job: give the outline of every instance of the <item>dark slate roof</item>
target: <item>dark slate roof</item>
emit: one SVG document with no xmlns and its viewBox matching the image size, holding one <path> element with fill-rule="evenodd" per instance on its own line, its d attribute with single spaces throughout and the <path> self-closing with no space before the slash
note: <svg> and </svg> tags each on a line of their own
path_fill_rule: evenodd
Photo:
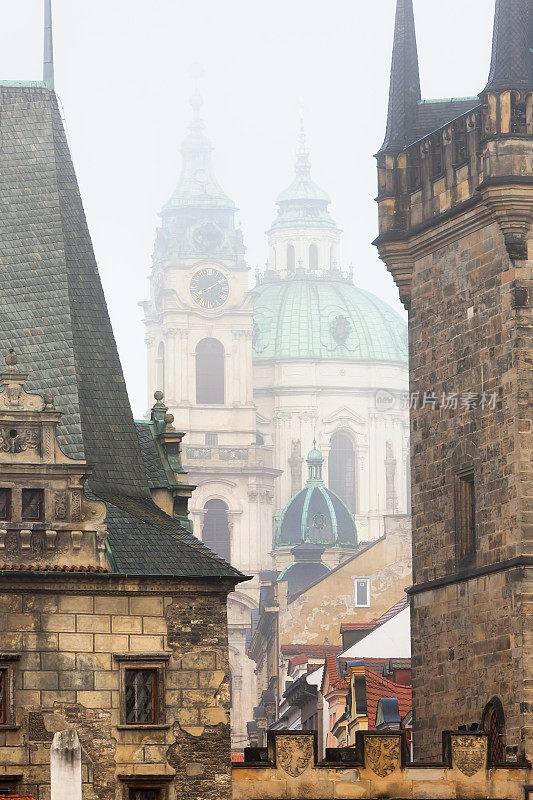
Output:
<svg viewBox="0 0 533 800">
<path fill-rule="evenodd" d="M 420 101 L 417 105 L 416 112 L 412 126 L 406 138 L 405 144 L 408 145 L 422 138 L 435 131 L 480 105 L 480 101 L 478 97 L 470 98 L 456 98 L 428 101 Z"/>
<path fill-rule="evenodd" d="M 168 477 L 165 471 L 156 440 L 154 438 L 150 423 L 137 421 L 135 423 L 144 469 L 148 483 L 149 489 L 166 488 L 170 488 Z"/>
<path fill-rule="evenodd" d="M 533 84 L 533 0 L 496 0 L 492 55 L 487 90 L 531 88 Z"/>
<path fill-rule="evenodd" d="M 385 139 L 380 151 L 400 150 L 404 147 L 413 119 L 416 115 L 416 106 L 421 97 L 417 47 L 413 6 L 413 0 L 397 0 L 393 50 L 391 70 L 388 115 Z"/>
<path fill-rule="evenodd" d="M 0 86 L 0 344 L 5 353 L 12 346 L 18 354 L 20 367 L 29 373 L 27 389 L 54 394 L 56 408 L 64 413 L 60 433 L 66 454 L 94 465 L 89 489 L 109 504 L 109 539 L 117 569 L 134 573 L 185 576 L 227 577 L 242 581 L 242 575 L 212 553 L 154 505 L 151 498 L 138 439 L 73 166 L 55 94 L 44 87 Z"/>
</svg>

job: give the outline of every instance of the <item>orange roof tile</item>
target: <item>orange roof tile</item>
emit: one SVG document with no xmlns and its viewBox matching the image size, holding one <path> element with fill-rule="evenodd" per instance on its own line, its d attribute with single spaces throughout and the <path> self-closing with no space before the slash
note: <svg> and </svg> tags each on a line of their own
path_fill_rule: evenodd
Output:
<svg viewBox="0 0 533 800">
<path fill-rule="evenodd" d="M 379 700 L 383 698 L 397 698 L 399 703 L 400 715 L 402 719 L 412 708 L 412 691 L 411 687 L 395 683 L 381 676 L 369 669 L 365 668 L 367 703 L 367 712 L 369 729 L 375 728 L 377 708 Z"/>
</svg>

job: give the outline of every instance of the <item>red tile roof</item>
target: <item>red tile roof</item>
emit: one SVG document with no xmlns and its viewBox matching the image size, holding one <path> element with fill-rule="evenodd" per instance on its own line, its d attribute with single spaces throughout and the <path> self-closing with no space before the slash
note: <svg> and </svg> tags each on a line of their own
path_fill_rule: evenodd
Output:
<svg viewBox="0 0 533 800">
<path fill-rule="evenodd" d="M 321 688 L 323 689 L 327 673 L 330 685 L 336 689 L 347 690 L 349 685 L 347 681 L 343 679 L 339 673 L 337 656 L 333 654 L 328 654 L 326 657 L 325 670 Z"/>
<path fill-rule="evenodd" d="M 405 596 L 379 617 L 369 622 L 343 623 L 340 629 L 341 634 L 347 631 L 366 631 L 370 632 L 380 625 L 381 625 L 391 619 L 403 610 L 409 606 L 409 600 L 408 596 Z"/>
<path fill-rule="evenodd" d="M 91 566 L 53 565 L 48 564 L 44 565 L 18 564 L 4 564 L 0 566 L 0 571 L 13 571 L 36 572 L 67 572 L 90 573 L 110 573 L 109 569 L 102 567 Z"/>
<path fill-rule="evenodd" d="M 379 675 L 366 667 L 365 669 L 367 704 L 367 712 L 369 729 L 375 729 L 377 708 L 379 700 L 383 698 L 398 698 L 401 719 L 403 719 L 412 708 L 412 691 L 410 686 L 397 684 Z"/>
<path fill-rule="evenodd" d="M 393 617 L 409 606 L 409 598 L 406 594 L 403 598 L 394 605 L 387 611 L 383 613 L 380 617 L 374 620 L 375 626 L 380 625 L 386 622 Z"/>
<path fill-rule="evenodd" d="M 306 655 L 302 654 L 297 655 L 293 656 L 289 659 L 289 672 L 296 666 L 307 663 L 308 659 Z"/>
<path fill-rule="evenodd" d="M 341 646 L 327 645 L 290 644 L 281 644 L 281 651 L 284 656 L 289 657 L 299 655 L 304 655 L 310 658 L 324 658 L 329 654 L 338 654 L 343 651 Z"/>
<path fill-rule="evenodd" d="M 367 622 L 365 623 L 345 623 L 341 624 L 340 630 L 341 634 L 347 631 L 372 631 L 376 626 L 376 622 Z"/>
</svg>

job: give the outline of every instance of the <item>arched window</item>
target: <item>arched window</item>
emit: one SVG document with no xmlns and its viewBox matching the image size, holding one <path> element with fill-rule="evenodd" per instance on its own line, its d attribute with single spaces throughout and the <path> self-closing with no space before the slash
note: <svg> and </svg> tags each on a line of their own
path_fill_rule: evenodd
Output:
<svg viewBox="0 0 533 800">
<path fill-rule="evenodd" d="M 502 704 L 499 698 L 495 697 L 486 705 L 483 715 L 482 723 L 483 729 L 488 733 L 489 755 L 489 761 L 496 765 L 505 762 L 505 718 Z"/>
<path fill-rule="evenodd" d="M 295 271 L 295 247 L 290 243 L 287 247 L 287 271 Z"/>
<path fill-rule="evenodd" d="M 312 244 L 309 248 L 309 269 L 313 271 L 318 270 L 318 248 L 316 244 Z"/>
<path fill-rule="evenodd" d="M 231 554 L 231 548 L 229 524 L 228 519 L 228 506 L 224 501 L 217 499 L 213 499 L 206 502 L 204 509 L 205 512 L 202 535 L 202 539 L 203 543 L 218 555 L 229 562 Z"/>
<path fill-rule="evenodd" d="M 155 379 L 156 385 L 155 389 L 159 391 L 165 392 L 165 347 L 163 342 L 160 342 L 158 347 L 156 360 Z"/>
<path fill-rule="evenodd" d="M 329 488 L 343 500 L 352 513 L 356 513 L 357 509 L 356 464 L 356 456 L 351 437 L 342 431 L 331 436 L 330 451 L 328 461 Z"/>
<path fill-rule="evenodd" d="M 201 404 L 224 404 L 225 395 L 224 379 L 225 375 L 225 355 L 223 345 L 217 340 L 213 338 L 205 338 L 199 342 L 196 348 L 196 403 Z"/>
</svg>

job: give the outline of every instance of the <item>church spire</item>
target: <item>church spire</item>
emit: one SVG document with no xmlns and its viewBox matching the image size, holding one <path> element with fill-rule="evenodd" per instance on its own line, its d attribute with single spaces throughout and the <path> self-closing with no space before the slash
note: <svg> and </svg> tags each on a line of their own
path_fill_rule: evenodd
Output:
<svg viewBox="0 0 533 800">
<path fill-rule="evenodd" d="M 43 68 L 43 81 L 48 89 L 54 90 L 55 86 L 54 77 L 53 33 L 52 22 L 52 11 L 51 0 L 45 0 L 44 13 L 44 45 Z"/>
<path fill-rule="evenodd" d="M 486 91 L 505 89 L 513 89 L 530 88 L 533 83 L 533 0 L 496 0 L 491 66 Z"/>
<path fill-rule="evenodd" d="M 205 133 L 205 124 L 201 116 L 201 111 L 203 104 L 203 98 L 199 90 L 198 81 L 203 75 L 203 69 L 201 65 L 196 64 L 191 67 L 190 74 L 194 82 L 194 89 L 190 99 L 193 115 L 189 127 L 189 133 L 186 137 L 181 147 L 182 159 L 182 170 L 178 184 L 170 200 L 164 208 L 170 210 L 179 207 L 189 207 L 194 206 L 214 208 L 221 208 L 235 212 L 236 208 L 233 202 L 223 190 L 215 177 L 211 159 L 213 148 L 212 143 Z"/>
<path fill-rule="evenodd" d="M 400 150 L 407 144 L 410 129 L 416 116 L 417 103 L 421 98 L 417 45 L 416 38 L 413 5 L 413 0 L 397 0 L 395 28 L 391 71 L 388 116 L 385 139 L 380 151 Z"/>
</svg>

